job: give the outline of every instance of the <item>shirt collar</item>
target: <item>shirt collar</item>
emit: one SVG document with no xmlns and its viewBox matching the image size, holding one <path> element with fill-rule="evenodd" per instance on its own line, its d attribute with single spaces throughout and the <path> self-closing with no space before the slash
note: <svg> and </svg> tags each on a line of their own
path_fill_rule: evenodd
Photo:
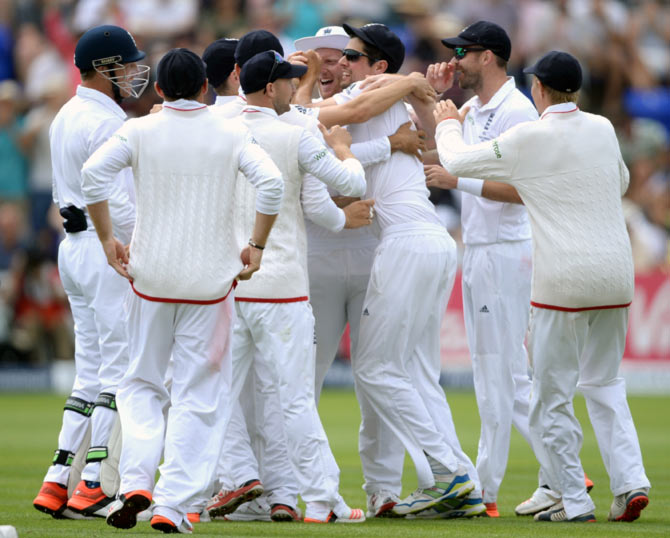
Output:
<svg viewBox="0 0 670 538">
<path fill-rule="evenodd" d="M 215 102 L 215 106 L 223 105 L 235 100 L 238 99 L 238 96 L 225 96 L 217 95 Z"/>
<path fill-rule="evenodd" d="M 540 118 L 540 119 L 544 119 L 548 114 L 564 114 L 574 112 L 579 110 L 578 106 L 575 103 L 570 102 L 566 103 L 555 104 L 550 106 L 545 109 Z"/>
<path fill-rule="evenodd" d="M 178 100 L 167 102 L 169 101 L 164 101 L 163 106 L 165 108 L 181 111 L 191 111 L 203 109 L 207 107 L 206 105 L 200 102 L 194 100 L 182 99 L 176 99 Z"/>
<path fill-rule="evenodd" d="M 127 115 L 119 105 L 111 98 L 105 94 L 97 90 L 79 85 L 78 84 L 76 92 L 77 96 L 83 99 L 94 101 L 102 105 L 107 109 L 122 119 L 126 119 Z"/>
<path fill-rule="evenodd" d="M 246 104 L 246 105 L 242 111 L 242 113 L 261 113 L 269 115 L 275 118 L 279 118 L 275 110 L 267 107 L 263 107 Z"/>
<path fill-rule="evenodd" d="M 516 87 L 514 78 L 510 76 L 511 77 L 507 77 L 507 81 L 503 84 L 486 104 L 482 105 L 479 96 L 476 97 L 476 105 L 479 111 L 484 111 L 497 108 L 504 100 Z"/>
</svg>

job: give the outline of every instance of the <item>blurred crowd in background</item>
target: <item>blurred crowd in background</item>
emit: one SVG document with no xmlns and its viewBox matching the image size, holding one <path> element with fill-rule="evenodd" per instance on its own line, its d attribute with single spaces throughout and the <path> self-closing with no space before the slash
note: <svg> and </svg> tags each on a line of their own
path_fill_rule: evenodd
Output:
<svg viewBox="0 0 670 538">
<path fill-rule="evenodd" d="M 208 44 L 219 37 L 239 37 L 251 29 L 266 28 L 280 37 L 286 55 L 294 50 L 293 40 L 314 34 L 320 27 L 333 24 L 383 22 L 399 34 L 408 48 L 403 72 L 424 71 L 430 63 L 449 60 L 452 52 L 442 46 L 439 39 L 456 35 L 466 25 L 480 19 L 495 21 L 508 31 L 513 45 L 509 71 L 526 93 L 530 84 L 521 71 L 549 49 L 569 51 L 579 58 L 587 74 L 580 100 L 581 109 L 609 116 L 618 131 L 624 156 L 631 173 L 631 182 L 624 202 L 638 272 L 668 267 L 668 246 L 670 235 L 670 6 L 669 0 L 277 0 L 1 0 L 0 5 L 0 363 L 42 364 L 53 358 L 73 357 L 73 330 L 67 302 L 58 277 L 57 250 L 62 232 L 61 218 L 51 202 L 51 169 L 48 132 L 53 117 L 75 91 L 80 77 L 72 62 L 76 39 L 90 27 L 107 23 L 121 25 L 132 33 L 153 69 L 163 54 L 172 47 L 187 47 L 200 54 Z M 431 193 L 453 237 L 459 238 L 459 194 L 445 191 Z M 144 115 L 159 98 L 150 87 L 139 100 L 123 103 L 130 116 Z M 460 104 L 471 96 L 456 87 L 445 94 Z"/>
</svg>

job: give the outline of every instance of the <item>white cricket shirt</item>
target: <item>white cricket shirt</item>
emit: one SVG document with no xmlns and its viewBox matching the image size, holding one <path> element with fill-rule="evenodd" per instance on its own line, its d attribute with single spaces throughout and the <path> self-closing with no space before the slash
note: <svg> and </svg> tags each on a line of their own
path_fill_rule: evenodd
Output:
<svg viewBox="0 0 670 538">
<path fill-rule="evenodd" d="M 508 241 L 526 240 L 532 238 L 526 207 L 520 204 L 498 202 L 462 191 L 461 215 L 463 242 L 467 245 L 487 244 Z M 516 88 L 514 78 L 510 77 L 486 104 L 482 105 L 479 97 L 475 96 L 465 103 L 463 107 L 469 106 L 470 110 L 463 125 L 463 138 L 466 143 L 475 144 L 493 139 L 518 123 L 537 120 L 538 114 L 531 101 Z"/>
</svg>

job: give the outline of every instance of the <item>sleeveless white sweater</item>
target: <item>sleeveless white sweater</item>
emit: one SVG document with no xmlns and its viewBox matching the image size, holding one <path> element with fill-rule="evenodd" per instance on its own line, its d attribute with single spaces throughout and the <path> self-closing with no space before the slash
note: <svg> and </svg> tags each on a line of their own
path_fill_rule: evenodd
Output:
<svg viewBox="0 0 670 538">
<path fill-rule="evenodd" d="M 285 302 L 308 300 L 308 279 L 306 255 L 306 234 L 300 198 L 303 175 L 299 167 L 298 152 L 300 138 L 303 128 L 287 124 L 266 114 L 252 110 L 242 114 L 242 120 L 259 144 L 270 156 L 281 172 L 284 179 L 284 194 L 280 211 L 269 236 L 263 256 L 260 270 L 249 280 L 239 282 L 235 295 L 236 301 L 273 302 Z M 237 183 L 235 210 L 235 227 L 237 240 L 242 245 L 251 237 L 255 215 L 255 204 L 256 189 L 240 174 Z"/>
</svg>

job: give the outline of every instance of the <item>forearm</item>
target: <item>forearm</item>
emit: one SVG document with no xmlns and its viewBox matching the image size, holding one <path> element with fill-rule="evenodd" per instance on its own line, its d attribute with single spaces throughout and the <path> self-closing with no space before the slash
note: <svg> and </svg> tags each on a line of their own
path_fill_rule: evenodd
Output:
<svg viewBox="0 0 670 538">
<path fill-rule="evenodd" d="M 408 97 L 408 101 L 414 110 L 418 119 L 420 128 L 426 133 L 426 142 L 429 149 L 435 148 L 435 133 L 436 127 L 434 115 L 433 113 L 435 109 L 435 102 L 428 103 L 417 98 L 410 94 Z"/>
<path fill-rule="evenodd" d="M 101 242 L 108 241 L 113 238 L 113 228 L 107 200 L 104 200 L 99 202 L 86 205 L 87 207 L 88 213 L 95 227 L 98 236 Z"/>
<path fill-rule="evenodd" d="M 263 247 L 267 244 L 268 237 L 277 216 L 276 214 L 271 215 L 263 213 L 257 211 L 252 234 L 250 239 L 257 245 Z"/>
<path fill-rule="evenodd" d="M 512 185 L 493 181 L 484 181 L 481 196 L 487 199 L 500 202 L 519 204 L 523 204 L 524 203 L 517 191 Z"/>
</svg>

